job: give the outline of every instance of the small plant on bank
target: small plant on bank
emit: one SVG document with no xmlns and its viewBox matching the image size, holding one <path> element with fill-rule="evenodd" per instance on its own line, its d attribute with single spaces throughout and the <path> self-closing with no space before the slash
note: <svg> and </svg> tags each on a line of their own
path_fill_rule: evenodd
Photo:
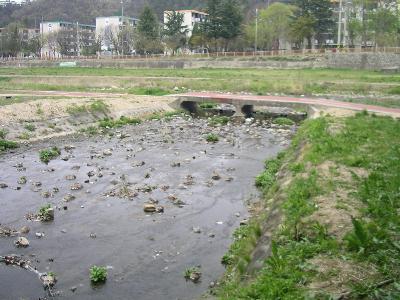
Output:
<svg viewBox="0 0 400 300">
<path fill-rule="evenodd" d="M 54 215 L 53 210 L 51 204 L 47 204 L 41 207 L 40 207 L 39 211 L 37 215 L 40 220 L 44 222 L 50 221 L 54 219 Z"/>
<path fill-rule="evenodd" d="M 219 141 L 219 137 L 215 134 L 211 133 L 206 136 L 206 141 L 210 143 L 217 143 Z"/>
<path fill-rule="evenodd" d="M 107 270 L 105 267 L 101 266 L 92 266 L 90 269 L 90 279 L 93 284 L 100 284 L 105 282 L 107 278 Z"/>
<path fill-rule="evenodd" d="M 83 114 L 87 112 L 87 109 L 85 105 L 81 105 L 79 106 L 75 104 L 71 105 L 72 106 L 67 107 L 66 111 L 71 115 L 76 115 Z"/>
<path fill-rule="evenodd" d="M 60 155 L 61 153 L 60 149 L 57 148 L 57 147 L 53 147 L 49 149 L 42 150 L 39 152 L 39 156 L 41 161 L 47 164 L 53 159 L 54 159 Z"/>
<path fill-rule="evenodd" d="M 8 130 L 6 129 L 0 129 L 0 139 L 5 139 L 8 133 Z"/>
<path fill-rule="evenodd" d="M 281 126 L 291 126 L 295 124 L 296 123 L 292 120 L 288 118 L 280 117 L 281 118 L 277 118 L 273 120 L 273 123 Z"/>
<path fill-rule="evenodd" d="M 4 140 L 5 139 L 0 139 L 0 152 L 10 149 L 14 149 L 18 147 L 18 144 L 16 142 Z"/>
<path fill-rule="evenodd" d="M 33 124 L 29 123 L 27 124 L 25 124 L 24 129 L 29 130 L 27 131 L 33 132 L 37 129 L 36 128 Z"/>
</svg>

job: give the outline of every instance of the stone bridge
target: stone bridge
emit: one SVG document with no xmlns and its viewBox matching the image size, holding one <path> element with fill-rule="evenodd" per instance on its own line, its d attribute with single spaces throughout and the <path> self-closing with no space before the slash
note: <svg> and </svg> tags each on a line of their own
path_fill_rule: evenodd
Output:
<svg viewBox="0 0 400 300">
<path fill-rule="evenodd" d="M 400 118 L 400 109 L 356 103 L 339 101 L 335 100 L 318 98 L 295 97 L 279 96 L 262 96 L 248 95 L 230 94 L 195 92 L 176 95 L 177 99 L 174 104 L 175 108 L 181 108 L 187 110 L 192 113 L 196 113 L 199 109 L 199 104 L 213 102 L 223 104 L 232 104 L 236 109 L 236 116 L 243 116 L 248 117 L 252 116 L 257 107 L 286 107 L 298 110 L 306 111 L 308 115 L 312 117 L 317 112 L 321 109 L 328 108 L 332 108 L 357 111 L 368 111 L 368 112 Z"/>
</svg>

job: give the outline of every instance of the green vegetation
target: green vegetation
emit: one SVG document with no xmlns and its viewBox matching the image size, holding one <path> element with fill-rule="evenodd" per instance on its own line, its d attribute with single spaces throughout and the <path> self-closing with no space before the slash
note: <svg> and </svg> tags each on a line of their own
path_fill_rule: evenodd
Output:
<svg viewBox="0 0 400 300">
<path fill-rule="evenodd" d="M 39 156 L 41 161 L 47 164 L 52 160 L 59 156 L 61 154 L 61 150 L 54 146 L 54 147 L 48 149 L 42 150 L 39 152 Z"/>
<path fill-rule="evenodd" d="M 100 266 L 92 266 L 90 269 L 90 279 L 93 284 L 100 284 L 105 282 L 107 278 L 107 271 L 106 267 Z"/>
<path fill-rule="evenodd" d="M 217 103 L 213 102 L 202 102 L 204 103 L 200 103 L 199 106 L 200 108 L 205 109 L 213 109 L 217 107 L 218 105 Z"/>
<path fill-rule="evenodd" d="M 3 128 L 1 129 L 0 130 L 0 139 L 5 139 L 8 133 L 8 130 Z"/>
<path fill-rule="evenodd" d="M 34 124 L 29 123 L 24 125 L 24 129 L 29 130 L 27 131 L 33 132 L 37 129 L 36 128 Z"/>
<path fill-rule="evenodd" d="M 206 141 L 210 143 L 216 143 L 220 140 L 219 139 L 218 135 L 211 133 L 206 136 Z"/>
<path fill-rule="evenodd" d="M 25 132 L 21 133 L 18 137 L 18 139 L 24 140 L 28 140 L 32 137 L 31 136 L 30 132 Z"/>
<path fill-rule="evenodd" d="M 99 122 L 99 127 L 106 129 L 114 128 L 118 128 L 122 127 L 126 125 L 136 125 L 141 123 L 141 120 L 136 118 L 132 118 L 121 116 L 120 119 L 115 120 L 107 118 Z"/>
<path fill-rule="evenodd" d="M 197 281 L 199 278 L 198 276 L 194 277 L 192 276 L 195 275 L 200 275 L 201 273 L 200 269 L 197 267 L 189 267 L 191 268 L 187 268 L 184 272 L 184 277 L 186 280 L 193 279 L 193 281 Z"/>
<path fill-rule="evenodd" d="M 129 94 L 140 95 L 161 96 L 171 94 L 171 92 L 167 90 L 160 88 L 148 87 L 146 88 L 138 87 L 136 88 L 130 88 L 128 91 Z"/>
<path fill-rule="evenodd" d="M 230 120 L 230 118 L 226 116 L 214 116 L 212 117 L 211 117 L 208 123 L 212 126 L 223 125 L 227 125 Z"/>
<path fill-rule="evenodd" d="M 89 113 L 95 114 L 99 113 L 106 114 L 109 110 L 107 104 L 100 100 L 95 100 L 89 104 L 79 105 L 74 104 L 68 107 L 66 110 L 69 114 L 74 115 L 79 115 Z"/>
<path fill-rule="evenodd" d="M 94 126 L 88 126 L 90 127 L 82 128 L 80 131 L 80 132 L 85 133 L 91 136 L 95 135 L 99 133 L 99 131 L 98 127 Z"/>
<path fill-rule="evenodd" d="M 7 83 L 0 82 L 0 90 L 18 89 L 39 90 L 84 91 L 94 91 L 112 93 L 126 93 L 154 95 L 161 95 L 171 91 L 177 86 L 199 91 L 249 92 L 262 95 L 269 93 L 278 93 L 298 95 L 332 94 L 345 95 L 349 101 L 358 102 L 374 101 L 374 104 L 400 108 L 400 99 L 392 98 L 397 96 L 397 86 L 400 82 L 400 74 L 388 74 L 378 71 L 353 70 L 345 69 L 310 69 L 288 70 L 253 69 L 128 69 L 106 68 L 31 68 L 27 69 L 1 68 L 0 75 L 14 74 L 19 75 L 18 80 L 13 78 Z M 33 75 L 38 76 L 53 76 L 53 80 L 60 84 L 51 86 L 45 84 L 37 83 L 37 78 L 30 77 Z M 87 79 L 73 81 L 69 86 L 65 86 L 65 76 L 87 76 Z M 87 88 L 88 81 L 102 81 L 104 85 L 93 88 Z M 127 76 L 142 77 L 135 81 L 127 80 L 123 78 L 117 81 L 117 76 Z M 8 100 L 0 100 L 0 104 L 15 101 L 19 102 L 24 100 L 13 99 Z M 113 76 L 113 88 L 109 86 L 108 76 Z M 383 95 L 387 95 L 387 99 L 381 99 Z M 200 77 L 202 80 L 193 80 Z"/>
<path fill-rule="evenodd" d="M 50 221 L 53 220 L 54 216 L 52 211 L 52 207 L 51 204 L 47 204 L 41 207 L 40 207 L 39 211 L 37 215 L 40 220 L 44 222 Z"/>
<path fill-rule="evenodd" d="M 281 224 L 273 235 L 272 254 L 266 260 L 262 269 L 250 281 L 246 272 L 257 237 L 260 233 L 260 226 L 269 220 L 267 212 L 253 218 L 248 225 L 240 227 L 234 234 L 234 242 L 222 261 L 228 268 L 222 285 L 216 292 L 221 299 L 331 299 L 345 296 L 350 299 L 396 299 L 400 297 L 400 258 L 398 241 L 400 237 L 400 220 L 398 216 L 400 201 L 398 190 L 400 178 L 400 121 L 389 118 L 360 113 L 353 117 L 338 119 L 326 117 L 305 121 L 298 131 L 290 149 L 275 160 L 266 161 L 266 170 L 257 178 L 256 183 L 262 190 L 268 206 L 276 205 L 280 207 L 283 215 Z M 277 182 L 277 170 L 282 173 L 281 181 Z"/>
<path fill-rule="evenodd" d="M 295 124 L 296 123 L 292 120 L 284 117 L 280 117 L 273 120 L 274 125 L 275 124 L 283 126 L 291 126 Z"/>
<path fill-rule="evenodd" d="M 0 139 L 0 152 L 6 151 L 6 150 L 10 149 L 14 149 L 18 147 L 18 144 L 16 142 L 5 140 L 1 138 Z"/>
</svg>

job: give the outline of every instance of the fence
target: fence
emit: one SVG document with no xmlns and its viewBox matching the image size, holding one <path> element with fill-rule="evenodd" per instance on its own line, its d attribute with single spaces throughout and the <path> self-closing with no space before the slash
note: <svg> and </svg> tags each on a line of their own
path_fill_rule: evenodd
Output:
<svg viewBox="0 0 400 300">
<path fill-rule="evenodd" d="M 396 53 L 400 54 L 400 47 L 395 47 L 379 48 L 373 47 L 375 48 L 350 48 L 314 49 L 292 50 L 259 51 L 239 52 L 222 52 L 179 54 L 173 56 L 165 54 L 125 55 L 104 55 L 82 56 L 68 56 L 46 57 L 0 57 L 0 61 L 54 61 L 99 60 L 131 60 L 135 59 L 139 60 L 148 59 L 167 59 L 202 58 L 245 57 L 249 58 L 254 57 L 281 57 L 290 56 L 313 55 L 325 55 L 331 53 Z"/>
</svg>

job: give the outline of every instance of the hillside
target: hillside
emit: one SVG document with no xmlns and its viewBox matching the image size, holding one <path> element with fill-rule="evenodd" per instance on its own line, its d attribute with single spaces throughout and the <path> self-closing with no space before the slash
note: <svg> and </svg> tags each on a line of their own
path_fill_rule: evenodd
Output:
<svg viewBox="0 0 400 300">
<path fill-rule="evenodd" d="M 120 0 L 38 0 L 22 7 L 16 6 L 11 6 L 0 8 L 0 27 L 4 26 L 13 21 L 19 21 L 29 26 L 33 26 L 39 23 L 43 19 L 49 21 L 54 20 L 77 21 L 84 23 L 94 24 L 96 16 L 115 15 L 120 14 L 121 10 Z M 164 10 L 178 9 L 200 9 L 205 7 L 207 0 L 125 0 L 124 3 L 125 14 L 131 16 L 138 16 L 146 2 L 161 16 Z M 240 1 L 243 5 L 246 12 L 256 5 L 261 5 L 269 1 L 264 0 L 246 0 Z"/>
</svg>

